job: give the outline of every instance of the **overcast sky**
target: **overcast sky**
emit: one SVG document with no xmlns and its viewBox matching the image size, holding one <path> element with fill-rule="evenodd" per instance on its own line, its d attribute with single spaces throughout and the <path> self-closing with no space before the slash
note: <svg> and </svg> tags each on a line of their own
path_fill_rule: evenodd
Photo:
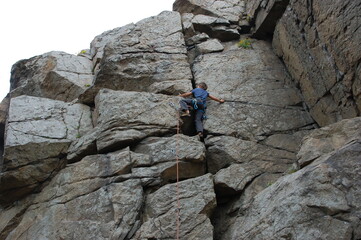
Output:
<svg viewBox="0 0 361 240">
<path fill-rule="evenodd" d="M 95 0 L 64 0 L 60 1 L 44 0 L 5 0 L 0 2 L 0 45 L 1 49 L 0 56 L 0 103 L 9 91 L 9 85 L 11 66 L 20 59 L 27 59 L 51 51 L 63 51 L 72 54 L 77 54 L 83 49 L 88 49 L 94 37 L 108 30 L 147 18 L 156 15 L 165 10 L 172 10 L 172 5 L 175 0 Z"/>
</svg>

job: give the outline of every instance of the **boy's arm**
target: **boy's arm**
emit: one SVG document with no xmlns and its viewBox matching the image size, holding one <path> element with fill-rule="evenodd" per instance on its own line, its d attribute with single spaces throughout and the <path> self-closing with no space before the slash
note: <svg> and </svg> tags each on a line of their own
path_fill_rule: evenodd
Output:
<svg viewBox="0 0 361 240">
<path fill-rule="evenodd" d="M 180 97 L 188 97 L 192 95 L 194 93 L 190 92 L 187 92 L 185 93 L 177 95 Z"/>
<path fill-rule="evenodd" d="M 220 99 L 211 95 L 208 96 L 208 97 L 213 100 L 218 102 L 222 103 L 226 102 L 222 99 Z"/>
</svg>

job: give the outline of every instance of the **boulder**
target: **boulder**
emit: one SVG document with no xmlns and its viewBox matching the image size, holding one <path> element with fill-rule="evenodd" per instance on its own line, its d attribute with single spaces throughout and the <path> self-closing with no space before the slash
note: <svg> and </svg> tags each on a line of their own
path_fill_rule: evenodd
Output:
<svg viewBox="0 0 361 240">
<path fill-rule="evenodd" d="M 173 85 L 174 91 L 187 91 L 191 89 L 191 81 L 192 77 L 189 65 L 187 61 L 187 52 L 185 47 L 180 14 L 176 12 L 165 11 L 156 16 L 145 19 L 135 24 L 130 24 L 104 33 L 96 37 L 92 43 L 92 53 L 94 58 L 98 59 L 97 72 L 94 84 L 87 92 L 82 95 L 81 101 L 88 103 L 92 103 L 97 92 L 102 88 L 107 88 L 115 90 L 138 91 L 146 91 L 161 92 Z"/>
<path fill-rule="evenodd" d="M 39 187 L 43 182 L 55 175 L 58 170 L 62 168 L 65 163 L 65 158 L 68 147 L 72 141 L 84 134 L 92 128 L 90 109 L 89 107 L 81 104 L 71 104 L 60 101 L 42 98 L 27 96 L 20 96 L 11 99 L 10 103 L 4 150 L 4 160 L 1 176 L 0 196 L 1 203 L 8 203 L 25 195 Z"/>
<path fill-rule="evenodd" d="M 235 208 L 239 209 L 251 201 L 256 194 L 274 182 L 283 175 L 294 172 L 298 169 L 296 163 L 297 159 L 296 155 L 303 136 L 308 132 L 306 131 L 301 131 L 291 134 L 279 134 L 273 135 L 266 139 L 261 143 L 257 143 L 253 141 L 248 141 L 228 136 L 224 136 L 208 137 L 205 141 L 207 148 L 207 161 L 208 171 L 215 174 L 214 183 L 219 202 L 227 202 L 226 212 L 233 212 Z M 220 219 L 233 219 L 221 214 Z M 274 139 L 280 139 L 276 145 Z M 235 202 L 232 200 L 235 196 L 238 200 Z M 282 144 L 282 141 L 287 141 L 287 143 Z"/>
<path fill-rule="evenodd" d="M 98 151 L 105 151 L 106 148 L 110 148 L 115 145 L 132 143 L 143 139 L 148 136 L 163 134 L 169 132 L 177 126 L 176 111 L 168 104 L 177 98 L 159 94 L 144 93 L 123 91 L 101 90 L 97 96 L 95 104 L 98 115 L 96 124 L 102 128 L 103 130 L 98 137 L 97 142 Z"/>
<path fill-rule="evenodd" d="M 206 82 L 211 95 L 225 99 L 225 103 L 221 104 L 209 101 L 207 112 L 208 118 L 205 124 L 205 129 L 211 133 L 259 140 L 276 132 L 296 131 L 303 128 L 312 127 L 313 121 L 302 105 L 302 99 L 299 92 L 292 82 L 286 70 L 282 64 L 272 52 L 271 47 L 266 42 L 254 40 L 252 43 L 253 49 L 245 49 L 238 47 L 235 42 L 225 44 L 225 48 L 224 52 L 201 55 L 196 58 L 192 68 L 196 82 Z"/>
<path fill-rule="evenodd" d="M 133 145 L 148 137 L 163 135 L 176 131 L 177 123 L 177 114 L 174 108 L 170 104 L 178 105 L 179 98 L 165 95 L 142 92 L 120 91 L 116 91 L 108 89 L 100 90 L 95 100 L 95 113 L 94 117 L 95 125 L 94 129 L 72 143 L 69 149 L 68 159 L 71 161 L 79 160 L 88 153 L 92 153 L 96 152 L 103 153 L 121 149 L 128 146 Z"/>
<path fill-rule="evenodd" d="M 162 182 L 176 181 L 177 172 L 177 159 L 178 161 L 178 175 L 179 179 L 184 179 L 201 176 L 205 174 L 206 167 L 205 158 L 205 145 L 199 141 L 197 137 L 190 137 L 180 134 L 170 137 L 153 137 L 147 138 L 138 144 L 133 150 L 136 153 L 140 153 L 149 156 L 149 162 L 142 164 L 137 168 L 132 168 L 132 177 L 142 178 L 146 177 L 151 178 L 161 178 Z"/>
<path fill-rule="evenodd" d="M 314 130 L 308 135 L 303 139 L 302 146 L 298 154 L 298 162 L 301 167 L 309 164 L 318 158 L 340 148 L 350 142 L 355 141 L 361 138 L 361 119 L 359 116 L 358 118 L 348 119 L 338 122 L 329 126 Z"/>
<path fill-rule="evenodd" d="M 258 194 L 247 208 L 237 213 L 237 217 L 220 239 L 280 239 L 285 238 L 292 239 L 296 238 L 305 239 L 357 239 L 361 237 L 359 213 L 361 208 L 360 201 L 360 182 L 353 179 L 360 179 L 360 155 L 361 143 L 359 139 L 350 142 L 327 154 L 323 155 L 311 164 L 293 174 L 285 176 Z"/>
<path fill-rule="evenodd" d="M 178 184 L 170 184 L 163 187 L 153 193 L 149 194 L 145 203 L 144 222 L 136 233 L 134 239 L 175 239 L 177 235 L 177 203 L 179 198 L 179 239 L 213 239 L 213 228 L 209 218 L 216 205 L 216 200 L 213 188 L 212 174 L 208 174 L 200 177 L 182 181 Z"/>
<path fill-rule="evenodd" d="M 223 46 L 220 42 L 219 40 L 215 39 L 211 39 L 196 45 L 196 51 L 200 54 L 205 54 L 215 52 L 219 52 L 223 51 L 224 47 Z"/>
<path fill-rule="evenodd" d="M 291 0 L 289 6 L 276 26 L 273 42 L 276 53 L 282 58 L 294 80 L 300 88 L 312 116 L 320 126 L 325 126 L 343 119 L 359 116 L 361 107 L 360 102 L 361 91 L 360 70 L 361 47 L 358 43 L 361 38 L 360 21 L 357 20 L 361 7 L 356 1 L 341 1 L 336 3 L 328 1 L 313 1 L 311 5 L 304 2 Z"/>
<path fill-rule="evenodd" d="M 219 170 L 214 178 L 215 189 L 218 195 L 224 198 L 230 195 L 233 195 L 242 191 L 243 191 L 246 186 L 250 182 L 262 173 L 262 169 L 258 167 L 254 166 L 254 163 L 248 164 L 233 164 L 227 168 Z"/>
<path fill-rule="evenodd" d="M 194 15 L 191 19 L 191 27 L 194 29 L 195 33 L 205 33 L 211 37 L 212 38 L 216 38 L 223 42 L 235 40 L 239 39 L 240 35 L 238 31 L 237 26 L 231 25 L 229 21 L 225 19 L 203 15 Z"/>
<path fill-rule="evenodd" d="M 220 52 L 224 50 L 224 48 L 221 42 L 217 39 L 209 39 L 203 41 L 198 44 L 192 46 L 188 52 L 188 60 L 192 65 L 196 57 L 202 54 L 206 54 L 216 52 Z M 193 39 L 198 39 L 196 38 L 190 38 Z M 196 35 L 195 37 L 198 36 L 200 35 Z"/>
<path fill-rule="evenodd" d="M 176 0 L 173 5 L 173 10 L 182 13 L 192 13 L 195 15 L 200 14 L 217 17 L 221 17 L 228 20 L 233 23 L 238 23 L 242 15 L 246 12 L 245 7 L 245 1 L 241 0 L 229 0 L 213 1 L 191 0 Z"/>
<path fill-rule="evenodd" d="M 190 46 L 197 44 L 199 44 L 203 42 L 208 40 L 209 38 L 209 36 L 205 33 L 201 33 L 196 35 L 195 35 L 191 37 L 186 40 L 186 44 Z"/>
<path fill-rule="evenodd" d="M 93 67 L 92 62 L 86 57 L 73 55 L 62 52 L 51 52 L 25 60 L 22 60 L 14 64 L 11 73 L 11 97 L 26 95 L 47 98 L 69 102 L 75 99 L 89 87 L 90 87 L 93 81 L 93 75 L 92 71 Z"/>
<path fill-rule="evenodd" d="M 266 1 L 257 0 L 251 1 L 247 4 L 247 10 L 250 19 L 251 17 L 254 23 L 254 26 L 252 30 L 252 37 L 260 39 L 272 39 L 273 33 L 278 20 L 281 18 L 288 5 L 290 0 L 268 0 Z"/>
<path fill-rule="evenodd" d="M 84 158 L 82 161 L 71 165 L 60 171 L 35 199 L 31 205 L 26 210 L 15 226 L 6 226 L 11 229 L 6 239 L 24 239 L 28 238 L 35 239 L 41 238 L 48 239 L 129 239 L 134 231 L 138 228 L 138 224 L 140 212 L 142 206 L 143 190 L 139 180 L 133 179 L 122 182 L 114 182 L 114 177 L 119 175 L 128 173 L 132 164 L 134 163 L 129 151 L 125 150 L 114 153 L 105 155 L 95 155 Z"/>
<path fill-rule="evenodd" d="M 287 172 L 297 160 L 296 152 L 291 152 L 286 149 L 282 149 L 280 145 L 275 147 L 269 146 L 252 141 L 244 140 L 229 136 L 216 136 L 214 137 L 208 137 L 205 141 L 207 148 L 207 155 L 208 171 L 215 174 L 221 169 L 231 166 L 233 164 L 247 164 L 243 166 L 247 166 L 249 162 L 255 168 L 260 169 L 264 172 Z M 297 140 L 296 142 L 293 144 L 297 144 Z M 300 142 L 300 138 L 298 142 Z"/>
</svg>

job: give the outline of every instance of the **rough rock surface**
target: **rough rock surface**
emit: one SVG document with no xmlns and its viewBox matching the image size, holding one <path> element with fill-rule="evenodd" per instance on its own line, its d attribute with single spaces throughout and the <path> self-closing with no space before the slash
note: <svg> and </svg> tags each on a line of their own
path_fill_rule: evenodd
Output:
<svg viewBox="0 0 361 240">
<path fill-rule="evenodd" d="M 205 152 L 206 150 L 204 145 L 199 141 L 197 137 L 190 137 L 183 135 L 175 135 L 171 137 L 151 137 L 144 140 L 137 145 L 133 150 L 134 152 L 149 155 L 149 160 L 138 168 L 135 168 L 131 171 L 133 176 L 141 177 L 158 178 L 160 177 L 162 182 L 175 181 L 177 174 L 176 165 L 178 159 L 179 179 L 186 179 L 203 175 L 206 171 Z"/>
<path fill-rule="evenodd" d="M 359 117 L 351 120 L 343 120 L 339 122 L 323 128 L 315 130 L 305 138 L 303 139 L 303 143 L 301 148 L 298 154 L 299 155 L 298 160 L 299 165 L 302 166 L 306 165 L 310 163 L 321 156 L 329 153 L 351 142 L 361 139 L 361 118 Z"/>
<path fill-rule="evenodd" d="M 158 15 L 150 18 L 145 19 L 135 24 L 130 24 L 104 33 L 96 37 L 92 43 L 92 53 L 99 63 L 96 67 L 98 69 L 94 84 L 80 99 L 84 102 L 92 102 L 94 97 L 100 88 L 107 88 L 116 90 L 139 91 L 151 91 L 162 93 L 177 93 L 191 90 L 191 81 L 192 76 L 187 59 L 186 50 L 182 30 L 182 26 L 180 14 L 176 12 L 165 11 Z M 170 91 L 166 91 L 171 86 L 176 90 Z"/>
<path fill-rule="evenodd" d="M 259 39 L 263 39 L 272 38 L 275 28 L 277 22 L 282 16 L 288 5 L 290 0 L 270 0 L 264 1 L 260 0 L 248 1 L 247 8 L 248 18 L 251 18 L 254 22 L 254 27 L 251 32 L 252 32 L 252 36 Z"/>
<path fill-rule="evenodd" d="M 283 238 L 294 239 L 357 239 L 361 237 L 359 213 L 361 208 L 359 200 L 361 184 L 360 180 L 361 146 L 360 138 L 356 139 L 346 137 L 346 141 L 332 149 L 324 145 L 318 145 L 318 152 L 325 153 L 316 157 L 313 163 L 295 173 L 285 176 L 257 195 L 249 207 L 239 210 L 235 221 L 221 239 L 232 239 L 236 237 L 240 239 L 279 239 Z M 337 130 L 339 126 L 333 125 L 328 127 L 334 133 L 341 134 Z M 350 123 L 360 126 L 359 119 Z"/>
<path fill-rule="evenodd" d="M 0 163 L 2 162 L 3 150 L 5 135 L 5 127 L 7 119 L 8 109 L 10 103 L 10 99 L 8 94 L 2 101 L 0 104 Z"/>
<path fill-rule="evenodd" d="M 8 122 L 4 150 L 4 161 L 2 165 L 1 182 L 0 190 L 1 194 L 1 202 L 10 202 L 30 192 L 52 176 L 64 165 L 67 149 L 71 142 L 92 128 L 90 109 L 88 106 L 77 104 L 71 104 L 60 101 L 42 98 L 26 96 L 19 96 L 10 100 Z"/>
<path fill-rule="evenodd" d="M 212 39 L 201 43 L 196 46 L 196 51 L 200 54 L 205 54 L 215 52 L 220 52 L 224 50 L 224 48 L 222 44 L 216 39 Z"/>
<path fill-rule="evenodd" d="M 196 15 L 200 14 L 224 18 L 232 22 L 236 23 L 240 20 L 240 16 L 242 16 L 245 12 L 245 1 L 241 0 L 233 0 L 213 1 L 191 0 L 176 0 L 173 5 L 173 10 L 182 13 L 192 13 Z"/>
<path fill-rule="evenodd" d="M 82 161 L 69 166 L 59 172 L 57 175 L 41 193 L 35 197 L 32 204 L 28 208 L 15 229 L 10 233 L 6 239 L 36 239 L 40 238 L 49 239 L 125 239 L 128 234 L 136 224 L 139 217 L 143 196 L 143 191 L 140 180 L 133 179 L 122 182 L 115 182 L 113 178 L 119 175 L 128 173 L 133 162 L 129 151 L 121 151 L 121 152 L 104 155 L 95 155 L 84 158 Z"/>
<path fill-rule="evenodd" d="M 174 131 L 177 125 L 177 120 L 175 111 L 168 103 L 175 102 L 178 98 L 168 96 L 160 94 L 155 94 L 143 92 L 117 91 L 107 89 L 103 89 L 98 94 L 95 101 L 96 106 L 94 119 L 95 121 L 95 128 L 76 141 L 74 143 L 70 150 L 73 153 L 79 152 L 80 155 L 84 149 L 88 152 L 88 145 L 96 146 L 96 151 L 101 152 L 111 151 L 113 149 L 118 149 L 136 143 L 149 136 L 163 135 Z"/>
<path fill-rule="evenodd" d="M 201 55 L 196 58 L 192 68 L 196 82 L 207 82 L 210 94 L 226 99 L 226 103 L 219 105 L 218 103 L 210 102 L 207 112 L 209 120 L 206 122 L 205 127 L 210 133 L 222 134 L 250 139 L 259 139 L 271 135 L 275 132 L 290 131 L 296 130 L 311 125 L 313 121 L 303 107 L 301 97 L 297 89 L 292 83 L 286 71 L 280 61 L 272 54 L 270 46 L 264 42 L 255 40 L 253 43 L 253 49 L 247 49 L 239 48 L 234 42 L 227 44 L 223 52 Z M 228 117 L 223 117 L 226 111 Z"/>
<path fill-rule="evenodd" d="M 99 91 L 95 101 L 95 113 L 93 117 L 95 128 L 72 143 L 69 149 L 68 160 L 73 161 L 80 160 L 84 155 L 100 152 L 108 152 L 114 150 L 118 150 L 127 146 L 138 143 L 147 137 L 152 136 L 164 135 L 176 132 L 177 122 L 177 117 L 175 109 L 169 103 L 178 104 L 179 98 L 165 95 L 142 92 L 122 91 L 116 91 L 108 89 L 104 89 Z"/>
<path fill-rule="evenodd" d="M 209 218 L 216 204 L 216 200 L 213 185 L 212 176 L 209 174 L 204 176 L 188 180 L 182 181 L 179 185 L 179 191 L 180 223 L 179 235 L 180 239 L 213 239 L 213 228 Z M 136 234 L 134 239 L 174 239 L 176 235 L 177 203 L 177 184 L 172 184 L 163 187 L 148 196 L 145 208 L 145 221 Z"/>
<path fill-rule="evenodd" d="M 263 169 L 267 168 L 276 172 L 283 172 L 290 168 L 296 160 L 296 155 L 297 151 L 292 152 L 286 148 L 283 148 L 279 145 L 274 147 L 252 141 L 244 140 L 229 136 L 217 136 L 213 137 L 206 138 L 208 169 L 211 173 L 216 173 L 221 169 L 229 166 L 233 164 L 253 163 L 254 167 L 258 168 L 263 165 Z M 302 138 L 298 138 L 298 140 L 293 140 L 294 145 L 298 145 L 300 143 Z M 293 135 L 286 136 L 291 140 Z M 257 166 L 257 161 L 258 163 L 261 166 Z"/>
<path fill-rule="evenodd" d="M 360 114 L 350 114 L 359 101 L 359 52 L 350 52 L 347 47 L 357 47 L 359 21 L 355 14 L 361 5 L 357 2 L 291 1 L 283 17 L 278 11 L 288 0 L 216 0 L 177 0 L 173 6 L 181 13 L 167 11 L 141 21 L 108 31 L 95 37 L 89 49 L 76 56 L 54 52 L 19 62 L 14 66 L 10 109 L 4 111 L 9 123 L 1 116 L 0 122 L 6 131 L 4 163 L 0 175 L 0 239 L 175 239 L 178 233 L 181 239 L 290 239 L 361 239 L 360 204 L 360 123 L 360 118 L 339 121 Z M 223 105 L 209 100 L 204 137 L 194 136 L 194 116 L 178 118 L 177 109 L 179 97 L 173 96 L 188 91 L 201 81 L 207 82 L 210 95 L 227 100 Z M 83 75 L 72 62 L 86 58 L 94 78 L 88 87 L 70 96 L 52 92 L 60 88 L 54 82 L 67 73 Z M 60 96 L 71 103 L 36 97 L 22 96 L 14 98 L 15 93 L 33 95 Z M 273 50 L 270 42 L 249 37 L 273 35 Z M 329 95 L 341 100 L 342 104 L 327 106 Z M 245 50 L 237 39 L 248 39 L 252 44 Z M 308 110 L 320 125 L 329 125 L 319 130 Z M 319 95 L 314 94 L 324 87 L 329 90 Z M 330 72 L 329 63 L 338 70 Z M 87 105 L 75 104 L 76 98 Z M 274 24 L 280 16 L 280 20 L 274 31 Z M 309 82 L 299 80 L 306 75 Z M 63 77 L 59 84 L 67 84 Z M 49 91 L 42 86 L 49 83 Z M 339 62 L 342 56 L 346 63 Z"/>
<path fill-rule="evenodd" d="M 93 68 L 92 62 L 88 58 L 65 53 L 63 52 L 50 52 L 39 56 L 17 62 L 13 67 L 11 73 L 11 97 L 23 95 L 42 97 L 69 102 L 75 99 L 91 85 L 94 77 L 92 72 Z"/>
<path fill-rule="evenodd" d="M 361 9 L 360 1 L 317 1 L 307 2 L 291 0 L 288 8 L 277 25 L 273 41 L 274 47 L 277 53 L 284 61 L 290 73 L 299 86 L 312 115 L 319 125 L 324 126 L 342 119 L 355 117 L 360 115 L 361 105 L 361 85 L 360 71 L 361 47 L 358 43 L 361 39 L 361 23 L 358 16 Z"/>
<path fill-rule="evenodd" d="M 186 43 L 191 46 L 194 41 L 192 38 L 199 38 L 201 35 L 204 40 L 207 36 L 218 39 L 223 42 L 235 40 L 239 39 L 240 35 L 239 31 L 241 31 L 237 25 L 233 25 L 226 19 L 218 17 L 214 17 L 200 14 L 196 15 L 189 13 L 183 13 L 182 16 L 182 21 Z M 206 34 L 206 36 L 203 35 Z"/>
</svg>

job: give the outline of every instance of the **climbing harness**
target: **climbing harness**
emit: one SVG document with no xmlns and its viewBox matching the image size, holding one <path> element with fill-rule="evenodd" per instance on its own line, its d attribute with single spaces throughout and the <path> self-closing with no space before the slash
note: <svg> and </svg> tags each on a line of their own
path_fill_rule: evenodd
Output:
<svg viewBox="0 0 361 240">
<path fill-rule="evenodd" d="M 199 111 L 203 112 L 202 120 L 206 120 L 209 118 L 206 115 L 206 101 L 201 99 L 192 99 L 192 105 L 193 109 Z M 203 108 L 204 109 L 199 109 L 199 105 L 197 104 L 201 104 Z"/>
<path fill-rule="evenodd" d="M 197 99 L 192 99 L 192 106 L 194 110 L 197 110 L 198 108 L 198 103 Z"/>
</svg>

